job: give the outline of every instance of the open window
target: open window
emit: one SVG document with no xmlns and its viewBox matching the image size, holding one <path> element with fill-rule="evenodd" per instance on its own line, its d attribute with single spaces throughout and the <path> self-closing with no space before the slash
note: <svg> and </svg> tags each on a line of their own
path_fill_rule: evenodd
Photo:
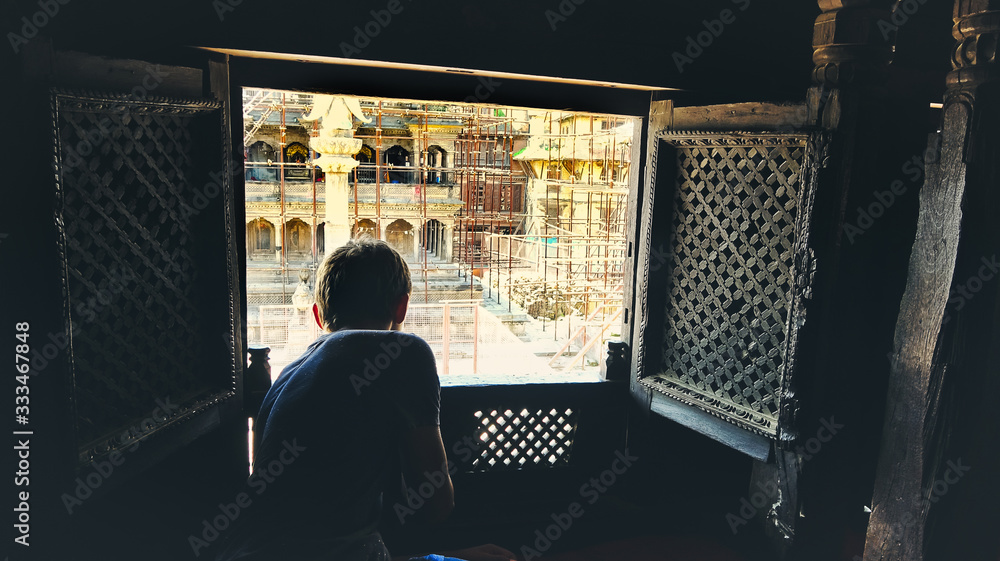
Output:
<svg viewBox="0 0 1000 561">
<path fill-rule="evenodd" d="M 677 107 L 671 101 L 655 101 L 646 107 L 647 124 L 623 113 L 533 110 L 513 105 L 359 96 L 368 121 L 355 124 L 354 137 L 363 139 L 348 205 L 372 205 L 372 216 L 354 209 L 351 230 L 387 239 L 386 227 L 400 218 L 381 219 L 382 204 L 454 200 L 459 210 L 453 214 L 426 212 L 411 220 L 415 257 L 453 264 L 459 292 L 447 301 L 448 314 L 465 314 L 446 319 L 443 310 L 412 313 L 411 324 L 448 352 L 473 352 L 471 372 L 494 360 L 477 360 L 478 335 L 461 344 L 451 337 L 488 315 L 455 300 L 491 298 L 536 318 L 576 318 L 580 327 L 598 318 L 597 334 L 584 327 L 575 342 L 571 320 L 544 332 L 557 339 L 565 329 L 565 352 L 572 367 L 595 367 L 605 359 L 607 334 L 631 345 L 629 376 L 633 393 L 648 408 L 763 461 L 795 439 L 795 368 L 815 260 L 809 245 L 815 183 L 825 152 L 825 136 L 805 126 L 812 108 L 807 103 Z M 541 279 L 504 277 L 505 263 L 527 261 Z M 418 306 L 439 305 L 425 293 Z M 600 279 L 600 288 L 572 281 Z M 415 295 L 427 278 L 416 275 Z M 524 338 L 509 327 L 501 335 Z M 504 355 L 504 367 L 510 372 L 510 355 Z"/>
<path fill-rule="evenodd" d="M 250 345 L 268 346 L 273 378 L 319 334 L 318 327 L 300 325 L 301 310 L 315 285 L 315 270 L 325 254 L 351 237 L 384 239 L 408 261 L 414 286 L 405 329 L 423 337 L 435 351 L 443 384 L 597 381 L 609 341 L 621 340 L 629 197 L 642 120 L 624 115 L 526 108 L 508 105 L 360 96 L 333 96 L 357 105 L 341 142 L 354 141 L 346 169 L 327 170 L 322 181 L 297 183 L 292 170 L 320 165 L 327 156 L 313 149 L 324 123 L 311 117 L 311 109 L 331 96 L 257 88 L 243 88 L 244 146 L 249 146 L 248 163 L 269 146 L 276 146 L 284 173 L 268 182 L 246 182 L 248 233 L 265 216 L 275 216 L 282 236 L 271 267 L 253 263 L 261 239 L 247 237 L 248 316 L 252 327 Z M 324 244 L 311 246 L 323 226 Z"/>
<path fill-rule="evenodd" d="M 157 278 L 167 288 L 141 287 L 152 297 L 134 303 L 143 310 L 169 293 L 198 304 L 187 318 L 172 347 L 154 350 L 179 377 L 159 377 L 183 386 L 187 417 L 211 424 L 213 406 L 233 403 L 243 371 L 241 325 L 250 344 L 271 346 L 274 374 L 317 335 L 306 314 L 316 266 L 341 232 L 387 240 L 412 262 L 415 292 L 408 327 L 426 338 L 438 354 L 445 385 L 597 381 L 607 339 L 619 339 L 632 346 L 625 368 L 633 393 L 644 406 L 763 461 L 795 438 L 794 388 L 800 333 L 811 284 L 810 222 L 817 170 L 823 159 L 824 137 L 807 129 L 804 106 L 675 107 L 669 102 L 648 103 L 649 89 L 639 91 L 650 120 L 644 124 L 634 104 L 619 112 L 607 99 L 591 111 L 556 109 L 564 99 L 537 110 L 514 103 L 444 100 L 429 93 L 422 99 L 391 97 L 384 91 L 358 92 L 344 86 L 318 93 L 357 98 L 363 116 L 352 121 L 351 138 L 361 141 L 348 177 L 344 221 L 328 219 L 330 173 L 320 174 L 311 142 L 318 124 L 303 120 L 314 94 L 236 84 L 241 106 L 229 113 L 224 101 L 196 99 L 130 100 L 121 96 L 55 92 L 58 145 L 76 147 L 104 115 L 123 131 L 85 166 L 75 167 L 63 148 L 59 186 L 64 246 L 67 322 L 85 324 L 67 360 L 79 380 L 91 375 L 90 389 L 73 397 L 80 422 L 94 423 L 78 436 L 81 465 L 124 445 L 111 437 L 141 412 L 141 396 L 155 397 L 157 377 L 137 379 L 128 363 L 107 352 L 102 340 L 150 335 L 134 318 L 108 318 L 90 326 L 74 315 L 77 303 L 113 272 L 93 267 L 95 251 L 122 256 L 142 279 Z M 153 143 L 163 138 L 181 139 L 183 174 L 205 184 L 216 169 L 238 172 L 184 227 L 183 235 L 131 234 L 144 207 L 169 211 L 196 200 L 197 182 L 169 192 L 172 160 L 155 158 L 131 163 L 123 180 L 142 184 L 126 194 L 86 188 L 106 181 L 97 171 L 112 166 L 137 134 Z M 478 427 L 499 425 L 498 416 L 549 416 L 567 431 L 602 410 L 570 398 L 551 406 L 561 389 L 547 385 L 535 397 L 498 390 L 492 402 L 461 413 Z M 245 175 L 226 163 L 226 117 L 243 136 Z M 198 281 L 152 259 L 176 252 L 190 254 Z M 122 383 L 142 386 L 145 393 L 127 392 L 129 409 L 107 408 Z M 90 233 L 90 214 L 109 206 L 129 211 L 101 217 L 111 229 Z M 226 299 L 206 289 L 208 281 L 226 288 Z M 502 466 L 520 465 L 519 458 L 496 457 Z M 518 361 L 531 364 L 520 375 L 511 368 Z M 545 462 L 561 465 L 562 457 L 548 454 Z M 207 343 L 227 333 L 226 346 Z M 95 240 L 91 245 L 73 246 L 81 237 Z M 529 350 L 518 358 L 510 348 Z"/>
</svg>

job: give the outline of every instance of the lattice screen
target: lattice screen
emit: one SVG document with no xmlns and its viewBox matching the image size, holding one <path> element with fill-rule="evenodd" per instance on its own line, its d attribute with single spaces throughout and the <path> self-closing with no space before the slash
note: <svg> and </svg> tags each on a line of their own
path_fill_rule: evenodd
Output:
<svg viewBox="0 0 1000 561">
<path fill-rule="evenodd" d="M 676 185 L 667 246 L 651 250 L 650 269 L 664 266 L 669 285 L 664 312 L 666 322 L 662 347 L 662 369 L 646 380 L 669 395 L 702 408 L 737 425 L 773 437 L 778 433 L 778 421 L 786 362 L 794 287 L 798 222 L 803 186 L 802 170 L 807 148 L 806 137 L 734 139 L 722 137 L 696 142 L 677 141 L 673 153 L 665 152 L 662 157 L 676 157 Z"/>
<path fill-rule="evenodd" d="M 569 465 L 578 422 L 578 411 L 568 408 L 532 409 L 498 409 L 482 410 L 474 412 L 475 428 L 472 437 L 481 444 L 479 456 L 472 460 L 470 470 L 480 472 L 525 469 L 543 469 Z"/>
<path fill-rule="evenodd" d="M 219 105 L 209 102 L 144 102 L 58 94 L 54 99 L 61 205 L 57 222 L 61 228 L 71 346 L 78 442 L 85 461 L 88 447 L 103 449 L 132 423 L 151 416 L 160 399 L 190 405 L 195 400 L 231 389 L 231 367 L 218 362 L 228 329 L 214 313 L 228 319 L 226 264 L 223 206 L 219 202 L 205 209 L 194 195 L 208 175 L 202 154 L 207 130 L 214 132 L 217 160 L 221 160 Z M 219 237 L 217 254 L 206 256 L 207 236 Z M 217 296 L 210 302 L 205 295 L 211 289 Z M 217 189 L 215 201 L 226 198 Z"/>
</svg>

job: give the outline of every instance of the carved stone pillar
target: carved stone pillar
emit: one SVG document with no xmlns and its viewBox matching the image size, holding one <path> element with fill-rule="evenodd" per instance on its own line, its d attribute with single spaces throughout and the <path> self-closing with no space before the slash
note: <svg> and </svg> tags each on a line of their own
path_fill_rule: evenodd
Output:
<svg viewBox="0 0 1000 561">
<path fill-rule="evenodd" d="M 351 231 L 348 209 L 350 190 L 349 174 L 360 163 L 353 157 L 361 150 L 362 140 L 353 138 L 352 115 L 366 123 L 371 119 L 364 118 L 358 99 L 340 96 L 315 95 L 313 108 L 308 116 L 301 118 L 305 121 L 322 119 L 319 136 L 311 139 L 310 144 L 312 149 L 322 154 L 314 163 L 325 173 L 326 200 L 325 205 L 325 251 L 327 255 L 350 239 Z"/>
<path fill-rule="evenodd" d="M 418 262 L 422 262 L 421 247 L 421 241 L 422 229 L 416 228 L 416 226 L 413 230 L 412 242 L 412 254 L 414 259 Z"/>
<path fill-rule="evenodd" d="M 1000 39 L 1000 0 L 956 0 L 954 10 L 952 71 L 947 75 L 941 129 L 930 141 L 940 156 L 928 167 L 921 193 L 916 236 L 910 257 L 909 274 L 896 328 L 884 429 L 864 559 L 868 561 L 917 561 L 943 559 L 994 560 L 997 556 L 996 524 L 1000 516 L 1000 485 L 995 474 L 1000 470 L 1000 455 L 995 444 L 1000 437 L 1000 418 L 994 400 L 1000 388 L 997 372 L 1000 332 L 996 273 L 1000 239 L 995 220 L 1000 210 L 1000 77 L 996 53 Z"/>
<path fill-rule="evenodd" d="M 445 262 L 451 263 L 453 257 L 453 246 L 454 242 L 453 235 L 453 226 L 449 224 L 444 227 L 442 243 L 442 256 Z"/>
</svg>

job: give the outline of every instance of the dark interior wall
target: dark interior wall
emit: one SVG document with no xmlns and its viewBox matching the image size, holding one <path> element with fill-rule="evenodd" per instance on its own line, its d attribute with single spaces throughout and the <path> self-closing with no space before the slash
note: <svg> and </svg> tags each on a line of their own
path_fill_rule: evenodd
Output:
<svg viewBox="0 0 1000 561">
<path fill-rule="evenodd" d="M 565 0 L 458 3 L 439 0 L 278 4 L 256 0 L 187 0 L 134 3 L 121 0 L 47 0 L 59 10 L 52 18 L 43 13 L 39 0 L 7 0 L 0 14 L 8 45 L 0 50 L 4 68 L 18 68 L 15 52 L 23 50 L 25 44 L 8 33 L 28 37 L 35 29 L 24 21 L 45 22 L 36 33 L 51 38 L 56 48 L 153 60 L 162 58 L 164 51 L 177 46 L 210 46 L 459 67 L 690 89 L 698 95 L 671 94 L 682 103 L 801 100 L 810 81 L 812 24 L 819 12 L 816 1 L 714 0 L 622 3 L 609 0 Z M 949 61 L 951 1 L 925 2 L 897 28 L 897 49 L 889 88 L 893 95 L 939 101 Z M 386 11 L 391 5 L 396 11 L 384 26 Z M 359 35 L 366 28 L 376 35 Z"/>
<path fill-rule="evenodd" d="M 386 25 L 370 25 L 377 33 L 366 46 L 354 28 L 364 29 L 390 1 L 280 4 L 250 0 L 185 0 L 174 2 L 145 2 L 67 0 L 40 32 L 55 38 L 56 47 L 120 53 L 124 49 L 140 54 L 175 45 L 203 45 L 344 57 L 344 45 L 351 45 L 351 58 L 440 65 L 700 89 L 716 87 L 744 97 L 797 98 L 808 84 L 811 25 L 819 10 L 813 1 L 769 2 L 762 0 L 716 0 L 693 2 L 615 2 L 608 0 L 566 0 L 457 3 L 438 0 L 398 0 L 397 12 Z M 37 1 L 13 0 L 5 4 L 3 29 L 17 31 L 39 8 Z M 687 41 L 710 27 L 718 34 L 700 54 Z M 673 52 L 696 56 L 680 70 L 672 58 Z M 731 23 L 722 23 L 720 14 L 727 9 L 732 11 Z"/>
<path fill-rule="evenodd" d="M 53 40 L 54 47 L 151 60 L 162 58 L 164 50 L 179 46 L 210 46 L 459 67 L 691 89 L 700 94 L 689 102 L 802 100 L 810 81 L 812 24 L 820 10 L 813 1 L 703 0 L 696 2 L 616 2 L 609 0 L 566 0 L 459 3 L 440 0 L 278 4 L 256 0 L 188 0 L 135 3 L 123 1 L 49 0 L 57 14 L 37 16 L 46 0 L 7 0 L 0 15 L 8 46 L 0 50 L 6 68 L 19 66 L 13 55 L 25 45 L 10 32 L 28 40 L 35 27 L 25 21 L 45 22 L 36 32 Z M 950 1 L 925 2 L 899 26 L 891 89 L 893 94 L 938 100 L 943 89 L 941 77 L 948 68 L 950 37 Z M 686 95 L 673 94 L 683 102 Z"/>
</svg>

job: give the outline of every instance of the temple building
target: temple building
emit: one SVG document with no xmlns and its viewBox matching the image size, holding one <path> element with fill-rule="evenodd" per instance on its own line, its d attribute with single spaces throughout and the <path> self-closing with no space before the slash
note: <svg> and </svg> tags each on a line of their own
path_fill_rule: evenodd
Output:
<svg viewBox="0 0 1000 561">
<path fill-rule="evenodd" d="M 272 365 L 297 356 L 317 334 L 304 309 L 314 286 L 314 272 L 325 253 L 343 241 L 328 243 L 328 224 L 346 222 L 351 237 L 369 236 L 387 241 L 409 262 L 414 283 L 413 303 L 429 305 L 468 299 L 493 303 L 487 313 L 502 320 L 513 335 L 528 339 L 526 323 L 578 314 L 576 329 L 553 337 L 554 353 L 565 343 L 587 348 L 575 366 L 596 365 L 604 342 L 618 332 L 610 328 L 620 319 L 627 202 L 635 120 L 622 117 L 474 104 L 448 104 L 374 98 L 355 98 L 357 114 L 349 114 L 355 162 L 331 174 L 339 176 L 346 189 L 330 191 L 317 149 L 323 119 L 311 116 L 318 104 L 341 103 L 331 97 L 261 89 L 243 89 L 247 249 L 247 315 L 251 342 L 271 347 Z"/>
</svg>

